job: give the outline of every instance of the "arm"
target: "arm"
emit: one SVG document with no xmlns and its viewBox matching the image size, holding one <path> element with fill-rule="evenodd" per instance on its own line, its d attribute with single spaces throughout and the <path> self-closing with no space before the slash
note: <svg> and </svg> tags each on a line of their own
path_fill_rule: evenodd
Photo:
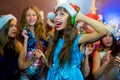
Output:
<svg viewBox="0 0 120 80">
<path fill-rule="evenodd" d="M 93 67 L 92 72 L 93 76 L 96 80 L 100 78 L 103 74 L 107 67 L 110 61 L 110 52 L 109 52 L 105 55 L 104 59 L 101 59 L 104 61 L 103 64 L 100 58 L 100 55 L 98 51 L 96 51 L 93 57 Z"/>
<path fill-rule="evenodd" d="M 87 77 L 88 76 L 90 71 L 89 64 L 89 57 L 90 56 L 86 55 L 85 56 L 82 63 L 82 70 L 84 77 Z"/>
<path fill-rule="evenodd" d="M 28 40 L 27 31 L 25 30 L 22 31 L 22 35 L 24 38 L 24 44 L 23 42 L 24 48 L 24 53 L 27 53 L 27 44 Z M 26 57 L 26 54 L 25 55 Z"/>
<path fill-rule="evenodd" d="M 28 38 L 29 38 L 27 34 L 27 31 L 25 30 L 22 31 L 22 36 L 24 37 L 24 41 L 23 45 L 18 42 L 18 45 L 21 50 L 20 54 L 19 55 L 18 64 L 19 62 L 19 68 L 21 69 L 25 69 L 29 67 L 31 65 L 36 61 L 37 57 L 34 55 L 28 60 L 26 60 L 27 50 L 27 46 Z"/>
<path fill-rule="evenodd" d="M 20 69 L 24 69 L 28 68 L 32 63 L 33 65 L 34 60 L 31 59 L 27 61 L 25 60 L 26 56 L 25 58 L 26 54 L 24 52 L 24 48 L 21 43 L 18 42 L 18 45 L 21 50 L 20 51 L 18 61 L 18 65 Z"/>
<path fill-rule="evenodd" d="M 96 12 L 97 8 L 95 6 L 96 0 L 92 0 L 92 1 L 90 9 L 91 13 L 96 14 Z"/>
<path fill-rule="evenodd" d="M 93 51 L 94 48 L 92 44 L 88 44 L 86 47 L 85 54 L 82 64 L 82 70 L 85 78 L 86 77 L 88 76 L 90 72 L 89 61 L 89 56 Z"/>
<path fill-rule="evenodd" d="M 92 42 L 96 41 L 101 38 L 107 34 L 107 30 L 105 29 L 105 25 L 99 22 L 88 17 L 87 17 L 79 12 L 76 18 L 76 22 L 81 21 L 82 21 L 88 24 L 95 29 L 95 32 L 87 34 L 82 34 L 84 35 L 80 37 L 82 38 L 79 39 L 79 44 L 83 43 Z"/>
</svg>

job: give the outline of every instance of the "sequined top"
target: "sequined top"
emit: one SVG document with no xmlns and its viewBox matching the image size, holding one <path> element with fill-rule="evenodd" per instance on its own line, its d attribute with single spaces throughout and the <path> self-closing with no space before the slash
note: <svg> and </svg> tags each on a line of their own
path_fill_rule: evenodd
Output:
<svg viewBox="0 0 120 80">
<path fill-rule="evenodd" d="M 37 41 L 35 37 L 30 31 L 30 29 L 29 31 L 26 27 L 25 30 L 26 30 L 29 37 L 28 39 L 27 48 L 27 53 L 26 60 L 30 59 L 33 54 L 34 50 L 38 48 L 36 46 Z M 48 42 L 41 37 L 39 37 L 40 40 L 43 46 L 43 47 L 47 47 L 48 43 Z M 42 59 L 40 59 L 36 60 L 36 61 L 33 65 L 37 66 L 41 66 L 43 64 L 41 60 Z"/>
</svg>

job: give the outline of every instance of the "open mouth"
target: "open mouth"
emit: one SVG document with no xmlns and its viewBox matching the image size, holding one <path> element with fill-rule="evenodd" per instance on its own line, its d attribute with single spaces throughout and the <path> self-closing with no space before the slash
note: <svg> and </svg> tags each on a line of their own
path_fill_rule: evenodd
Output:
<svg viewBox="0 0 120 80">
<path fill-rule="evenodd" d="M 60 28 L 60 27 L 62 24 L 63 23 L 59 21 L 55 21 L 55 24 L 56 28 Z"/>
<path fill-rule="evenodd" d="M 17 34 L 16 30 L 15 32 L 12 32 L 12 34 Z"/>
</svg>

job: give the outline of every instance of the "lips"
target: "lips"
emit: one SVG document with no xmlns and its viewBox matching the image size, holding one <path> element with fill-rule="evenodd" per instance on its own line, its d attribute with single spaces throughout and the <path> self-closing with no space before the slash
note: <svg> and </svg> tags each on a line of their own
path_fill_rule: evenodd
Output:
<svg viewBox="0 0 120 80">
<path fill-rule="evenodd" d="M 17 34 L 17 31 L 12 31 L 14 32 L 10 32 L 13 34 Z"/>
<path fill-rule="evenodd" d="M 107 44 L 111 44 L 111 42 L 106 42 Z"/>
<path fill-rule="evenodd" d="M 56 19 L 55 24 L 56 28 L 60 28 L 62 24 L 62 22 L 57 20 Z"/>
</svg>

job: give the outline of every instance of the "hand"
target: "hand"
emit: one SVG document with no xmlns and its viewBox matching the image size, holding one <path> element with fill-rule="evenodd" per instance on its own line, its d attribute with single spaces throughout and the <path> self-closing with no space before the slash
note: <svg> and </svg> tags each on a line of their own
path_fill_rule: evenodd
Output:
<svg viewBox="0 0 120 80">
<path fill-rule="evenodd" d="M 76 17 L 75 20 L 77 22 L 81 21 L 84 15 L 79 11 L 79 12 Z"/>
<path fill-rule="evenodd" d="M 114 65 L 120 67 L 120 57 L 118 56 L 116 56 L 114 60 Z"/>
<path fill-rule="evenodd" d="M 106 54 L 103 59 L 104 64 L 105 63 L 109 63 L 110 62 L 112 57 L 111 54 L 112 50 L 108 50 L 107 49 Z"/>
<path fill-rule="evenodd" d="M 38 59 L 43 56 L 44 56 L 43 52 L 41 50 L 37 49 L 34 51 L 34 54 Z"/>
<path fill-rule="evenodd" d="M 26 39 L 28 39 L 30 37 L 27 35 L 27 31 L 25 30 L 22 31 L 22 36 Z"/>
<path fill-rule="evenodd" d="M 97 8 L 93 6 L 90 7 L 91 13 L 96 14 L 96 12 Z"/>
<path fill-rule="evenodd" d="M 52 20 L 48 19 L 47 22 L 48 25 L 52 27 L 55 27 L 54 22 Z"/>
<path fill-rule="evenodd" d="M 94 49 L 94 45 L 92 44 L 88 44 L 86 47 L 85 55 L 87 56 L 91 54 L 92 53 Z"/>
</svg>

